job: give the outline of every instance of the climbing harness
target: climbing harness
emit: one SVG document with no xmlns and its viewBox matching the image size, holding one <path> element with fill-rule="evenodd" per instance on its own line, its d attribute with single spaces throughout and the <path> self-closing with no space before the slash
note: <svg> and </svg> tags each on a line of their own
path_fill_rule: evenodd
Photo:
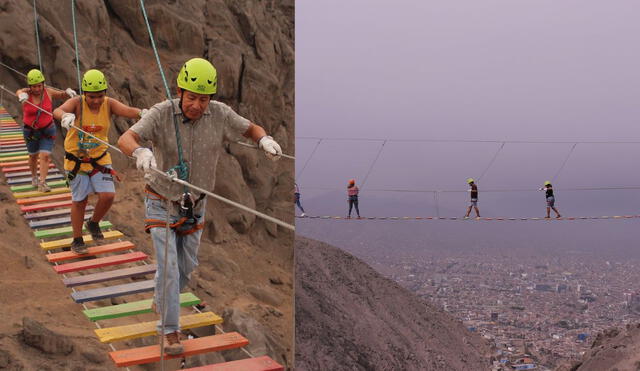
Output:
<svg viewBox="0 0 640 371">
<path fill-rule="evenodd" d="M 106 149 L 100 156 L 96 157 L 78 157 L 71 153 L 65 151 L 65 159 L 74 162 L 74 166 L 73 169 L 67 172 L 67 181 L 72 181 L 77 175 L 82 164 L 90 164 L 93 169 L 86 174 L 90 177 L 98 173 L 109 174 L 117 177 L 117 172 L 114 170 L 105 166 L 98 164 L 98 161 L 108 154 Z"/>
<path fill-rule="evenodd" d="M 204 223 L 197 223 L 197 220 L 202 216 L 194 214 L 194 210 L 207 194 L 202 193 L 194 200 L 192 193 L 188 192 L 182 195 L 181 200 L 172 202 L 172 204 L 178 207 L 180 217 L 176 223 L 168 224 L 164 220 L 156 219 L 145 219 L 145 230 L 148 234 L 152 228 L 166 228 L 168 226 L 181 236 L 188 235 L 204 228 Z M 151 187 L 147 185 L 144 190 L 144 192 L 170 205 L 168 199 L 155 192 Z"/>
</svg>

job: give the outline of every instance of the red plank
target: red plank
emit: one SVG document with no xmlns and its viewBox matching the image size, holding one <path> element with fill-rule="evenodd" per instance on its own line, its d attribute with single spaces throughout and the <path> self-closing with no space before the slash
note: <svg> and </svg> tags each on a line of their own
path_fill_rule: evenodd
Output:
<svg viewBox="0 0 640 371">
<path fill-rule="evenodd" d="M 30 212 L 57 208 L 68 207 L 72 205 L 72 200 L 67 200 L 69 201 L 56 202 L 48 203 L 44 203 L 28 206 L 22 206 L 21 208 L 21 212 L 25 213 Z"/>
<path fill-rule="evenodd" d="M 182 358 L 186 356 L 190 356 L 204 353 L 224 350 L 238 348 L 248 345 L 249 341 L 236 332 L 231 332 L 224 334 L 204 337 L 188 340 L 181 341 L 184 347 L 184 352 L 180 355 L 173 356 L 165 355 L 164 359 Z M 108 353 L 117 366 L 121 367 L 156 362 L 160 361 L 160 346 L 158 345 L 144 347 L 127 349 Z"/>
<path fill-rule="evenodd" d="M 285 368 L 267 356 L 260 356 L 262 357 L 251 358 L 209 365 L 186 369 L 183 371 L 283 371 Z"/>
<path fill-rule="evenodd" d="M 27 165 L 29 164 L 28 160 L 21 160 L 23 161 L 6 162 L 0 163 L 0 167 L 4 168 L 6 167 L 10 167 Z"/>
<path fill-rule="evenodd" d="M 6 173 L 15 172 L 28 171 L 30 170 L 29 166 L 19 166 L 17 167 L 10 167 L 2 168 L 2 171 Z M 49 166 L 49 168 L 53 168 L 56 166 L 52 163 L 50 163 Z"/>
<path fill-rule="evenodd" d="M 143 260 L 149 256 L 144 253 L 138 251 L 133 253 L 122 254 L 100 258 L 80 261 L 53 266 L 55 271 L 60 274 L 72 272 L 89 269 L 97 268 Z"/>
<path fill-rule="evenodd" d="M 67 251 L 56 253 L 47 254 L 46 257 L 48 261 L 52 263 L 57 262 L 76 259 L 84 257 L 93 256 L 106 253 L 122 251 L 136 248 L 134 244 L 128 241 L 123 241 L 110 244 L 98 246 L 88 247 L 88 254 L 79 255 L 71 251 Z"/>
<path fill-rule="evenodd" d="M 16 200 L 17 204 L 22 205 L 30 205 L 39 203 L 43 203 L 49 201 L 60 201 L 71 200 L 71 193 L 64 193 L 48 196 L 43 196 L 28 198 L 18 199 Z"/>
</svg>

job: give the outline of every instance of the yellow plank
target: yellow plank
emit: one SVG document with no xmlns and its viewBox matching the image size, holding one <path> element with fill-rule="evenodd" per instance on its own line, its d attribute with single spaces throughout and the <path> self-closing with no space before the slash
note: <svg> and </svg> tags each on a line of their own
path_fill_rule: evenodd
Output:
<svg viewBox="0 0 640 371">
<path fill-rule="evenodd" d="M 19 155 L 21 156 L 17 156 L 0 158 L 0 162 L 11 162 L 21 160 L 26 160 L 30 157 L 27 155 Z"/>
<path fill-rule="evenodd" d="M 66 187 L 62 187 L 64 188 L 54 188 L 49 192 L 41 192 L 37 191 L 21 192 L 13 193 L 13 195 L 16 199 L 27 198 L 37 197 L 44 196 L 59 194 L 68 193 L 70 192 L 70 189 Z"/>
<path fill-rule="evenodd" d="M 149 336 L 157 335 L 157 321 L 146 322 L 129 325 L 98 329 L 94 330 L 100 341 L 104 343 L 144 337 Z M 212 325 L 222 323 L 223 319 L 217 315 L 211 312 L 204 312 L 180 317 L 180 329 L 186 329 Z"/>
<path fill-rule="evenodd" d="M 73 240 L 73 238 L 67 238 L 53 241 L 43 242 L 40 245 L 43 250 L 49 250 L 62 248 L 66 247 L 70 247 Z M 123 233 L 119 231 L 107 231 L 103 233 L 105 239 L 115 239 L 124 237 Z M 91 235 L 84 235 L 83 238 L 86 244 L 87 243 L 93 242 Z"/>
</svg>

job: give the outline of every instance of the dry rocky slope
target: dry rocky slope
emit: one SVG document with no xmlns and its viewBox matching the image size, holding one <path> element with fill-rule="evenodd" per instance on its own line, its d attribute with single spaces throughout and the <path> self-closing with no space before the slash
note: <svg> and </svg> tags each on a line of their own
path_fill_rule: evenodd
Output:
<svg viewBox="0 0 640 371">
<path fill-rule="evenodd" d="M 577 362 L 569 363 L 559 366 L 555 371 L 635 371 L 640 370 L 640 324 L 631 324 L 621 329 L 613 328 L 598 334 L 591 347 L 591 350 L 586 353 L 581 361 Z"/>
<path fill-rule="evenodd" d="M 461 323 L 448 314 L 421 300 L 397 284 L 383 277 L 360 260 L 339 249 L 321 242 L 297 236 L 295 244 L 296 258 L 296 370 L 439 370 L 488 370 L 490 349 L 486 342 L 476 334 L 468 332 Z"/>
<path fill-rule="evenodd" d="M 184 61 L 195 56 L 206 57 L 217 66 L 219 77 L 219 98 L 247 118 L 265 127 L 281 145 L 285 153 L 294 154 L 294 1 L 193 0 L 180 1 L 146 1 L 166 76 L 174 93 L 176 73 Z M 225 330 L 240 330 L 252 343 L 248 348 L 255 354 L 266 354 L 290 368 L 293 348 L 293 233 L 216 201 L 210 200 L 199 258 L 200 266 L 192 278 L 191 290 L 206 301 L 214 311 L 225 316 Z M 4 266 L 0 273 L 0 369 L 73 369 L 88 362 L 87 369 L 107 369 L 112 366 L 103 358 L 109 348 L 96 342 L 92 325 L 82 316 L 80 305 L 72 303 L 65 288 L 46 262 L 7 187 L 3 184 L 0 206 L 0 259 Z M 81 71 L 97 67 L 106 73 L 110 87 L 108 95 L 138 107 L 148 107 L 165 99 L 164 89 L 147 36 L 138 0 L 78 0 L 76 13 Z M 288 222 L 293 222 L 291 195 L 294 164 L 289 159 L 273 163 L 256 150 L 232 144 L 220 158 L 215 192 Z M 73 43 L 70 2 L 38 1 L 44 73 L 50 86 L 77 88 Z M 25 72 L 37 64 L 32 2 L 0 0 L 0 61 Z M 115 154 L 114 166 L 125 173 L 126 179 L 118 185 L 116 202 L 108 218 L 144 252 L 153 254 L 149 238 L 143 231 L 143 185 L 140 175 L 123 156 Z M 67 338 L 73 345 L 48 345 L 52 353 L 47 353 L 25 341 L 26 328 L 53 331 L 53 339 Z M 0 66 L 0 83 L 12 90 L 24 86 L 24 79 Z M 238 351 L 194 358 L 192 364 L 246 357 Z M 110 135 L 113 143 L 132 123 L 118 118 Z M 5 94 L 4 105 L 13 114 L 20 113 L 18 103 Z M 59 139 L 54 155 L 59 166 L 62 156 Z"/>
</svg>

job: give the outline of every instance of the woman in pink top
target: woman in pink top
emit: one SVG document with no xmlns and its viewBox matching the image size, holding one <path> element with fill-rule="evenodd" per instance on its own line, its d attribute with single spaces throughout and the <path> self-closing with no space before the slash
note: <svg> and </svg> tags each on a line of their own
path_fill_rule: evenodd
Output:
<svg viewBox="0 0 640 371">
<path fill-rule="evenodd" d="M 351 212 L 353 207 L 355 206 L 355 209 L 359 219 L 361 217 L 360 216 L 358 204 L 358 199 L 359 189 L 355 184 L 355 180 L 353 179 L 352 178 L 349 182 L 347 189 L 348 196 L 349 210 L 348 218 L 351 218 Z"/>
</svg>

